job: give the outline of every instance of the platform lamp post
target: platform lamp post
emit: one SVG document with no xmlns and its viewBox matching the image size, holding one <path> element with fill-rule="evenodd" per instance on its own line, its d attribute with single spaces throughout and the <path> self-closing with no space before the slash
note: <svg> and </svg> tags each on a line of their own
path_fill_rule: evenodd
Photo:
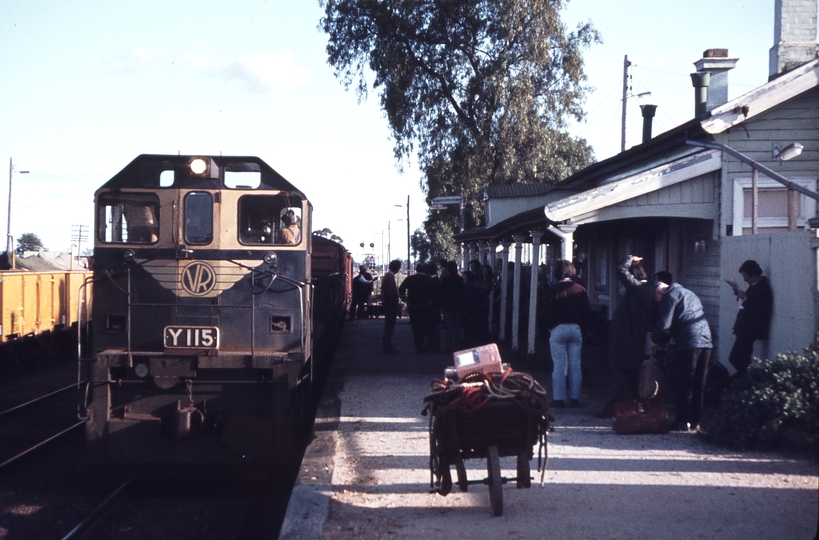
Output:
<svg viewBox="0 0 819 540">
<path fill-rule="evenodd" d="M 11 219 L 12 197 L 13 174 L 14 170 L 13 161 L 10 157 L 9 178 L 8 212 L 7 219 L 7 257 L 10 263 L 11 269 L 15 269 L 16 263 L 13 251 L 13 237 L 11 233 Z M 27 174 L 30 172 L 26 170 L 27 171 L 16 171 L 20 174 Z"/>
</svg>

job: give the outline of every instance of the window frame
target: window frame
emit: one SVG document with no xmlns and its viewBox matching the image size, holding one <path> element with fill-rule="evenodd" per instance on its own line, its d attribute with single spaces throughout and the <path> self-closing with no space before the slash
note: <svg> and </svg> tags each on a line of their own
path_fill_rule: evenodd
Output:
<svg viewBox="0 0 819 540">
<path fill-rule="evenodd" d="M 744 216 L 744 191 L 752 189 L 752 179 L 747 176 L 733 179 L 733 218 L 732 223 L 734 236 L 742 236 L 744 229 L 752 228 L 751 216 Z M 812 199 L 800 193 L 800 210 L 796 225 L 801 228 L 806 226 L 808 219 L 814 217 L 815 210 L 811 206 Z M 786 213 L 786 216 L 758 218 L 757 225 L 759 229 L 780 229 L 787 232 L 788 224 L 788 217 Z M 787 192 L 788 188 L 776 180 L 767 177 L 760 174 L 757 183 L 758 189 L 773 190 L 781 190 Z M 790 181 L 812 191 L 816 191 L 816 178 L 804 177 L 792 177 Z"/>
<path fill-rule="evenodd" d="M 215 228 L 214 223 L 214 214 L 215 202 L 213 193 L 203 190 L 193 190 L 186 193 L 183 198 L 183 207 L 184 211 L 183 218 L 183 237 L 186 244 L 197 245 L 206 245 L 211 244 L 214 240 L 214 232 Z M 210 202 L 210 227 L 209 238 L 205 241 L 193 241 L 188 238 L 189 213 L 188 201 L 192 196 L 197 196 L 200 195 L 208 195 Z"/>
<path fill-rule="evenodd" d="M 250 246 L 260 246 L 293 247 L 303 245 L 306 239 L 304 229 L 305 200 L 300 197 L 283 193 L 271 193 L 257 192 L 242 195 L 237 202 L 236 218 L 238 223 L 237 230 L 237 240 L 241 245 Z M 255 241 L 248 239 L 261 232 L 258 228 L 264 221 L 257 216 L 252 220 L 250 229 L 244 222 L 247 215 L 246 211 L 250 209 L 245 206 L 252 207 L 252 203 L 246 202 L 263 198 L 279 199 L 283 205 L 272 204 L 267 207 L 272 210 L 271 217 L 275 214 L 277 218 L 272 231 L 273 236 L 270 241 Z M 285 243 L 280 241 L 281 232 L 283 228 L 282 217 L 288 209 L 294 209 L 299 219 L 299 226 L 300 238 L 298 243 L 294 244 Z"/>
<path fill-rule="evenodd" d="M 95 235 L 98 242 L 107 245 L 153 245 L 158 244 L 161 230 L 160 211 L 161 206 L 159 195 L 149 192 L 109 191 L 100 194 L 95 204 L 96 208 L 97 224 Z M 152 202 L 143 206 L 153 208 L 153 218 L 155 225 L 153 233 L 157 239 L 152 241 L 136 241 L 132 240 L 128 230 L 130 226 L 124 207 L 127 199 L 139 201 L 140 199 Z M 125 218 L 124 228 L 120 230 L 120 237 L 124 231 L 129 238 L 125 240 L 109 240 L 105 238 L 110 226 L 112 237 L 116 228 L 112 222 L 108 220 L 108 214 L 104 208 L 114 208 L 120 204 L 123 205 L 119 219 Z"/>
</svg>

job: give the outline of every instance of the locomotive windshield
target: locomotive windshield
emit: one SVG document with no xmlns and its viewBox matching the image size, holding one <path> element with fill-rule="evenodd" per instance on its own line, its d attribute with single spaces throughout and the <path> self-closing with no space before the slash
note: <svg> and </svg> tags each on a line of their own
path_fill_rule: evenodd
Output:
<svg viewBox="0 0 819 540">
<path fill-rule="evenodd" d="M 159 199 L 155 194 L 137 193 L 102 193 L 97 204 L 98 214 L 98 227 L 97 236 L 100 241 L 106 243 L 129 243 L 152 244 L 157 242 L 159 230 Z"/>
<path fill-rule="evenodd" d="M 302 218 L 301 199 L 296 197 L 281 195 L 245 195 L 239 201 L 239 239 L 241 243 L 251 245 L 265 245 L 269 244 L 290 245 L 300 244 L 302 237 Z"/>
<path fill-rule="evenodd" d="M 185 242 L 192 244 L 209 244 L 213 239 L 213 196 L 208 192 L 190 192 L 185 196 L 184 229 Z"/>
</svg>

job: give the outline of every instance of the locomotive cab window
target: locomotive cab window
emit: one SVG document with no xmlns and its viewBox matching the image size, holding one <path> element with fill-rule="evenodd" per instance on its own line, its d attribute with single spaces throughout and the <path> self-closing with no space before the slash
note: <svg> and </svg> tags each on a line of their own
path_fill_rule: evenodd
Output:
<svg viewBox="0 0 819 540">
<path fill-rule="evenodd" d="M 251 162 L 229 162 L 224 167 L 224 184 L 227 189 L 256 189 L 260 187 L 261 183 L 261 168 L 257 163 Z"/>
<path fill-rule="evenodd" d="M 190 192 L 185 196 L 184 203 L 185 214 L 184 221 L 184 235 L 186 243 L 195 244 L 209 244 L 213 239 L 213 198 L 210 192 Z"/>
<path fill-rule="evenodd" d="M 241 243 L 251 245 L 267 245 L 271 244 L 286 245 L 296 245 L 302 242 L 302 218 L 301 199 L 280 195 L 246 195 L 239 200 L 239 239 Z"/>
<path fill-rule="evenodd" d="M 100 242 L 111 243 L 152 244 L 158 242 L 159 228 L 159 201 L 156 194 L 111 192 L 101 194 L 97 203 L 98 219 L 98 228 L 97 235 Z"/>
</svg>

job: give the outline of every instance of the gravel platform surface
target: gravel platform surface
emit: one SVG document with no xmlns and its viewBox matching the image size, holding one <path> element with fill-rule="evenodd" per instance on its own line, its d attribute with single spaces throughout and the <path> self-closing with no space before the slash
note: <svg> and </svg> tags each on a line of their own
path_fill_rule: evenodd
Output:
<svg viewBox="0 0 819 540">
<path fill-rule="evenodd" d="M 400 539 L 456 536 L 467 538 L 678 539 L 707 538 L 734 539 L 811 539 L 816 536 L 819 511 L 819 465 L 814 459 L 785 453 L 735 452 L 705 443 L 696 433 L 672 433 L 661 435 L 616 435 L 607 420 L 594 417 L 605 399 L 604 384 L 585 385 L 580 409 L 552 409 L 555 430 L 548 437 L 549 463 L 541 487 L 536 458 L 530 462 L 534 478 L 531 489 L 516 489 L 514 482 L 503 486 L 503 515 L 492 517 L 487 485 L 474 485 L 464 494 L 455 486 L 447 497 L 430 492 L 428 419 L 420 415 L 432 379 L 442 377 L 444 368 L 451 363 L 451 354 L 412 354 L 408 320 L 399 318 L 394 343 L 404 354 L 385 356 L 380 353 L 380 333 L 384 320 L 355 320 L 346 325 L 334 361 L 334 371 L 316 421 L 314 441 L 305 458 L 280 538 L 369 539 Z M 532 373 L 551 394 L 549 375 L 539 359 L 517 359 L 513 352 L 502 350 L 503 359 L 518 371 Z M 466 460 L 469 480 L 486 478 L 486 460 Z M 504 476 L 515 477 L 515 458 L 500 458 Z"/>
</svg>

